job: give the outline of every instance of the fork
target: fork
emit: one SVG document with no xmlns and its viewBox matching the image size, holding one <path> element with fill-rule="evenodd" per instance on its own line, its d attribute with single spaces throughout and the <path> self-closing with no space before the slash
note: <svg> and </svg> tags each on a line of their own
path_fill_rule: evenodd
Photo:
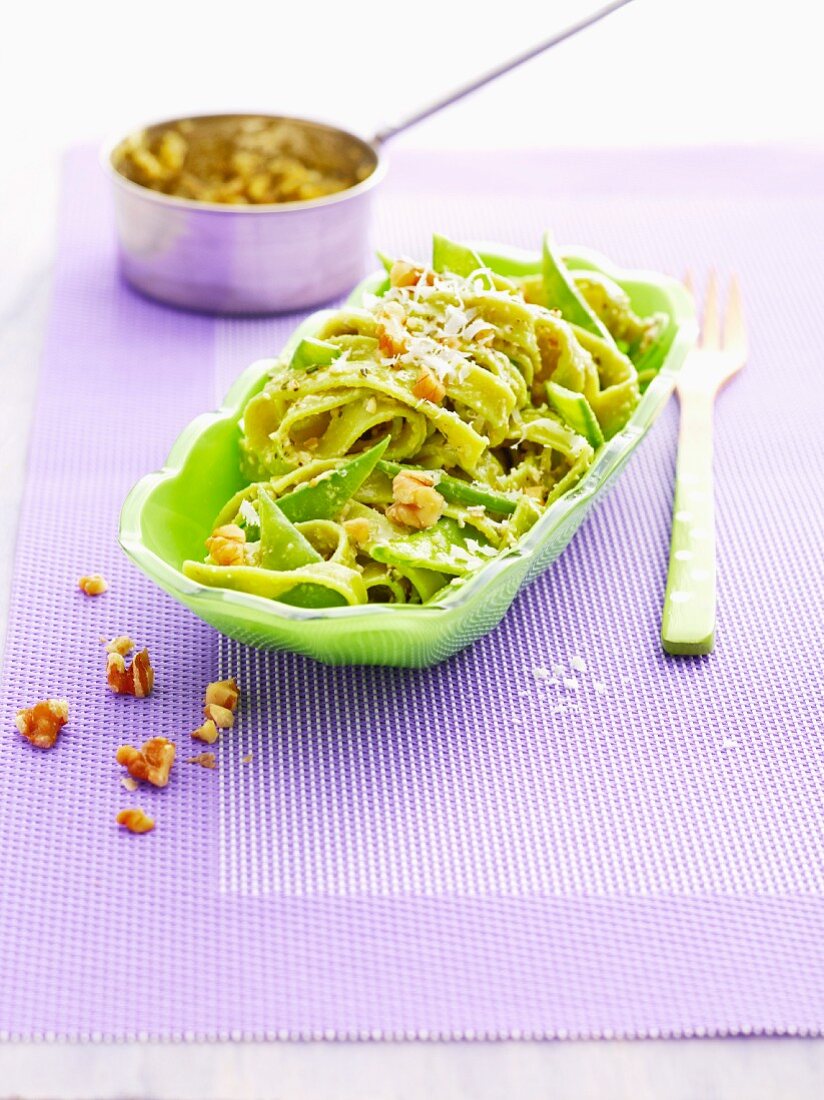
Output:
<svg viewBox="0 0 824 1100">
<path fill-rule="evenodd" d="M 680 427 L 676 468 L 670 556 L 662 619 L 661 638 L 664 651 L 676 655 L 699 655 L 711 653 L 714 647 L 716 611 L 716 553 L 713 478 L 713 406 L 718 390 L 744 366 L 748 352 L 740 286 L 735 275 L 730 281 L 722 329 L 719 314 L 718 278 L 714 270 L 708 278 L 701 335 L 679 374 L 677 389 L 680 408 Z M 684 281 L 692 293 L 690 275 Z"/>
</svg>

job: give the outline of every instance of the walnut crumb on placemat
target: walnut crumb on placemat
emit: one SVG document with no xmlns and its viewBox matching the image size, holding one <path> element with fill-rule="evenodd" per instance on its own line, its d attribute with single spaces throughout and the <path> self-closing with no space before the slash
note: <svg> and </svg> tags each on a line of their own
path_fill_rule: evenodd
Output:
<svg viewBox="0 0 824 1100">
<path fill-rule="evenodd" d="M 97 596 L 105 593 L 108 589 L 108 583 L 102 575 L 98 573 L 83 575 L 79 578 L 77 583 L 80 590 L 87 596 Z"/>
<path fill-rule="evenodd" d="M 21 735 L 37 748 L 46 749 L 53 747 L 62 728 L 67 723 L 69 708 L 68 701 L 64 699 L 50 699 L 36 703 L 33 707 L 20 709 L 16 713 L 15 723 Z"/>
<path fill-rule="evenodd" d="M 159 736 L 146 741 L 140 750 L 128 745 L 122 745 L 117 749 L 116 758 L 117 762 L 123 765 L 135 779 L 145 780 L 158 787 L 165 787 L 168 782 L 176 751 L 174 744 L 165 737 Z"/>
<path fill-rule="evenodd" d="M 127 665 L 123 655 L 117 650 L 109 651 L 107 661 L 106 674 L 108 686 L 114 693 L 143 698 L 150 694 L 154 685 L 154 671 L 151 665 L 148 650 L 144 648 L 136 654 L 131 663 Z"/>
<path fill-rule="evenodd" d="M 186 763 L 198 765 L 207 769 L 216 769 L 217 765 L 215 753 L 211 752 L 204 752 L 186 760 Z"/>
<path fill-rule="evenodd" d="M 217 726 L 213 720 L 210 718 L 204 722 L 202 726 L 192 731 L 191 735 L 193 739 L 199 740 L 212 745 L 219 737 Z"/>
<path fill-rule="evenodd" d="M 116 819 L 117 823 L 129 831 L 136 834 L 143 834 L 152 831 L 155 826 L 155 821 L 142 810 L 138 808 L 129 808 L 119 812 Z"/>
<path fill-rule="evenodd" d="M 216 705 L 234 712 L 237 706 L 239 695 L 239 689 L 234 678 L 209 683 L 206 688 L 204 700 L 205 705 Z"/>
<path fill-rule="evenodd" d="M 212 721 L 219 729 L 227 729 L 232 728 L 234 721 L 233 711 L 226 707 L 211 703 L 204 706 L 204 713 L 207 719 Z"/>
</svg>

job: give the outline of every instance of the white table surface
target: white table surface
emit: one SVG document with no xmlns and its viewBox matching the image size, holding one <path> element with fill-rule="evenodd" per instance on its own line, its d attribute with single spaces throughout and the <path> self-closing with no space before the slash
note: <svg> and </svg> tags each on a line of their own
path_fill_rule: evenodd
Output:
<svg viewBox="0 0 824 1100">
<path fill-rule="evenodd" d="M 824 1046 L 819 1042 L 792 1040 L 715 1040 L 575 1043 L 365 1044 L 247 1044 L 171 1046 L 0 1046 L 0 1096 L 61 1100 L 290 1100 L 558 1100 L 816 1100 L 824 1094 Z"/>
<path fill-rule="evenodd" d="M 358 41 L 370 68 L 362 80 L 337 81 L 338 42 L 348 30 L 341 5 L 322 1 L 281 14 L 281 32 L 300 39 L 309 21 L 321 17 L 332 30 L 313 43 L 313 81 L 299 81 L 300 50 L 279 55 L 275 69 L 264 64 L 274 47 L 259 36 L 234 51 L 224 49 L 225 21 L 214 12 L 187 34 L 194 5 L 147 0 L 126 21 L 121 4 L 89 0 L 59 6 L 33 0 L 4 15 L 0 87 L 4 104 L 26 103 L 4 117 L 4 148 L 19 155 L 0 172 L 0 383 L 4 426 L 0 449 L 0 637 L 5 627 L 15 527 L 25 468 L 43 327 L 47 314 L 59 150 L 146 117 L 275 101 L 281 109 L 331 117 L 324 104 L 365 131 L 440 90 L 422 83 L 419 55 L 426 44 L 443 89 L 533 40 L 527 0 L 507 4 L 510 19 L 490 37 L 471 23 L 472 5 L 422 1 L 427 19 L 409 24 L 401 38 L 386 37 L 385 3 L 367 2 Z M 694 1041 L 416 1044 L 0 1044 L 0 1098 L 93 1100 L 126 1097 L 144 1100 L 376 1100 L 542 1098 L 617 1100 L 810 1100 L 824 1096 L 824 1042 L 799 1039 Z M 687 4 L 638 2 L 609 32 L 606 25 L 560 52 L 542 70 L 540 62 L 420 130 L 426 146 L 481 145 L 661 143 L 665 142 L 823 140 L 816 7 L 801 0 L 784 0 L 782 25 L 776 25 L 773 6 L 704 0 Z M 516 106 L 555 99 L 582 69 L 600 74 L 601 82 L 577 81 L 575 111 L 542 112 L 544 130 Z M 553 18 L 541 33 L 594 5 L 584 0 L 547 5 Z M 626 104 L 604 101 L 603 87 L 621 76 Z M 150 84 L 133 79 L 135 58 L 152 63 Z M 250 0 L 243 15 L 272 13 L 273 6 Z M 219 54 L 221 81 L 201 60 Z M 643 57 L 644 65 L 625 72 L 627 56 Z M 377 107 L 369 83 L 383 85 L 381 104 Z M 786 29 L 796 28 L 791 48 L 781 48 Z M 196 51 L 180 52 L 183 37 L 195 40 Z M 675 32 L 681 48 L 666 46 Z M 652 82 L 662 94 L 644 95 Z"/>
</svg>

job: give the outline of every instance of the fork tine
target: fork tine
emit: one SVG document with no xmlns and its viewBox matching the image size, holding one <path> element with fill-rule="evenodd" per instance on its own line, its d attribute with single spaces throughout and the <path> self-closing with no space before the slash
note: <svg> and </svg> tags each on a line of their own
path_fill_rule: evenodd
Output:
<svg viewBox="0 0 824 1100">
<path fill-rule="evenodd" d="M 718 350 L 720 343 L 720 331 L 718 305 L 718 283 L 716 270 L 712 269 L 708 277 L 701 338 L 701 347 L 710 350 Z"/>
<path fill-rule="evenodd" d="M 745 354 L 747 345 L 746 330 L 744 318 L 742 297 L 739 279 L 736 274 L 733 274 L 730 281 L 726 309 L 724 319 L 724 337 L 723 344 L 724 350 L 733 351 Z"/>
</svg>

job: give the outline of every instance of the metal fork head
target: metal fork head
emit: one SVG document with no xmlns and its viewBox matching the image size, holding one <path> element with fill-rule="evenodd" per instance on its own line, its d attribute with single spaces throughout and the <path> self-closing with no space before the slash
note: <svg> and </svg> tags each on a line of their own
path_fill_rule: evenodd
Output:
<svg viewBox="0 0 824 1100">
<path fill-rule="evenodd" d="M 735 274 L 730 279 L 722 325 L 720 317 L 717 273 L 713 269 L 708 276 L 699 342 L 688 358 L 681 372 L 677 388 L 682 391 L 685 387 L 706 389 L 713 392 L 721 387 L 745 365 L 747 354 L 747 342 L 740 282 Z M 691 274 L 687 273 L 684 283 L 695 298 Z"/>
</svg>

